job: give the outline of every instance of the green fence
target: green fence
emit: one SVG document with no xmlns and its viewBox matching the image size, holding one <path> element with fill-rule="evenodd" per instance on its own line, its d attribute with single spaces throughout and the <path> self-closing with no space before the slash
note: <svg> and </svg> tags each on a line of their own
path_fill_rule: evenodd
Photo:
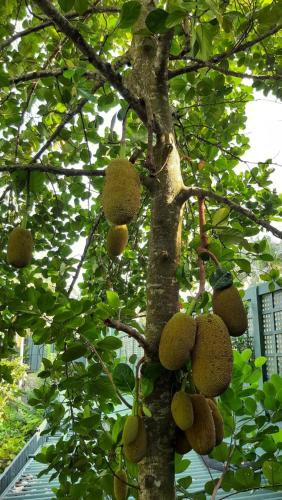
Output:
<svg viewBox="0 0 282 500">
<path fill-rule="evenodd" d="M 253 337 L 255 353 L 256 357 L 261 356 L 266 356 L 268 360 L 264 370 L 264 379 L 268 378 L 274 373 L 282 375 L 282 289 L 278 287 L 272 292 L 269 291 L 267 282 L 249 288 L 245 293 L 245 298 L 249 303 L 249 334 Z"/>
</svg>

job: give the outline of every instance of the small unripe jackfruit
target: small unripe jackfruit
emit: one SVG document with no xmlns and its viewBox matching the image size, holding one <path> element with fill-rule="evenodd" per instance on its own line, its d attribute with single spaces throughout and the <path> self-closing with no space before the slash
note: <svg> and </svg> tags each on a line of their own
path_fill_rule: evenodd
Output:
<svg viewBox="0 0 282 500">
<path fill-rule="evenodd" d="M 15 227 L 12 231 L 9 236 L 8 240 L 7 255 L 7 262 L 15 267 L 20 268 L 27 266 L 31 262 L 32 256 L 33 241 L 31 232 L 28 230 L 19 227 Z"/>
<path fill-rule="evenodd" d="M 216 441 L 215 446 L 219 445 L 223 440 L 224 436 L 224 424 L 223 419 L 221 415 L 215 402 L 210 399 L 207 399 L 208 404 L 211 410 L 214 423 L 215 427 Z"/>
<path fill-rule="evenodd" d="M 193 424 L 190 428 L 185 431 L 187 438 L 192 448 L 198 453 L 202 455 L 210 453 L 214 447 L 216 442 L 214 421 L 213 420 L 212 413 L 207 401 L 203 395 L 199 394 L 191 395 L 191 399 L 193 407 L 194 415 L 194 420 Z"/>
<path fill-rule="evenodd" d="M 111 258 L 115 257 L 121 254 L 124 250 L 127 244 L 128 240 L 128 230 L 126 225 L 116 225 L 118 226 L 113 226 L 109 229 L 107 237 L 107 249 L 108 253 Z"/>
<path fill-rule="evenodd" d="M 177 427 L 176 426 L 175 437 L 175 452 L 179 454 L 183 455 L 189 452 L 192 448 L 187 438 L 186 434 L 182 430 Z"/>
<path fill-rule="evenodd" d="M 121 225 L 129 223 L 137 214 L 140 207 L 140 182 L 138 174 L 131 163 L 125 159 L 114 159 L 109 165 L 106 170 L 105 181 L 102 196 L 103 209 L 106 217 L 112 224 Z"/>
<path fill-rule="evenodd" d="M 138 431 L 136 439 L 129 444 L 124 446 L 124 452 L 126 457 L 130 462 L 137 463 L 146 455 L 147 447 L 147 435 L 145 425 L 143 419 L 140 417 L 138 420 Z"/>
<path fill-rule="evenodd" d="M 214 289 L 212 300 L 214 313 L 221 317 L 225 323 L 229 331 L 230 335 L 236 337 L 241 335 L 247 330 L 248 326 L 247 314 L 245 309 L 240 295 L 236 287 L 233 285 L 223 289 Z"/>
<path fill-rule="evenodd" d="M 195 342 L 196 328 L 196 322 L 190 315 L 179 312 L 172 316 L 165 326 L 162 333 L 159 346 L 159 356 L 161 364 L 168 370 L 178 370 L 188 361 Z"/>
<path fill-rule="evenodd" d="M 171 409 L 172 415 L 176 425 L 182 430 L 184 431 L 190 427 L 193 423 L 193 417 L 194 419 L 192 403 L 190 397 L 185 391 L 179 391 L 174 394 L 171 404 Z"/>
<path fill-rule="evenodd" d="M 128 485 L 126 484 L 128 481 L 127 475 L 125 471 L 122 469 L 120 469 L 116 471 L 114 478 L 114 492 L 116 500 L 125 500 L 127 499 L 128 491 Z"/>
<path fill-rule="evenodd" d="M 122 444 L 127 445 L 133 442 L 136 438 L 138 434 L 139 421 L 140 417 L 132 415 L 131 415 L 126 418 L 126 419 L 123 430 L 122 439 Z"/>
<path fill-rule="evenodd" d="M 195 345 L 192 355 L 192 377 L 195 385 L 199 392 L 209 397 L 213 397 L 221 394 L 226 390 L 229 385 L 231 380 L 233 359 L 231 340 L 226 325 L 220 317 L 214 314 L 202 314 L 197 319 L 197 332 Z"/>
</svg>

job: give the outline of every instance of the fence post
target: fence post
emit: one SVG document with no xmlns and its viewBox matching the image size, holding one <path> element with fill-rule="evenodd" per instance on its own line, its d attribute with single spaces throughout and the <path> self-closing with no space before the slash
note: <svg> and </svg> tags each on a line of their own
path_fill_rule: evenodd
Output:
<svg viewBox="0 0 282 500">
<path fill-rule="evenodd" d="M 253 323 L 253 335 L 255 354 L 256 357 L 263 356 L 265 355 L 265 350 L 263 330 L 263 322 L 262 309 L 261 296 L 259 295 L 259 291 L 258 286 L 253 286 L 247 290 L 246 294 L 246 298 L 250 301 L 251 312 Z M 263 380 L 267 379 L 266 365 L 263 365 L 262 370 L 263 376 Z"/>
</svg>

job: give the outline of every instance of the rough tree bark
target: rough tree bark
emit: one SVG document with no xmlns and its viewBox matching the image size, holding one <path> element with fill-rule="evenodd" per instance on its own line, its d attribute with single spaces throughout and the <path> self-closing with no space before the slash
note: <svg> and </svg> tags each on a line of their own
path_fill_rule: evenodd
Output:
<svg viewBox="0 0 282 500">
<path fill-rule="evenodd" d="M 155 131 L 157 140 L 154 149 L 150 151 L 151 143 L 149 135 L 148 146 L 148 167 L 154 180 L 151 191 L 151 223 L 147 285 L 147 312 L 146 337 L 153 355 L 147 358 L 148 361 L 157 359 L 159 339 L 163 328 L 168 319 L 179 309 L 179 291 L 176 276 L 176 269 L 179 261 L 181 242 L 182 209 L 177 197 L 183 188 L 183 183 L 180 167 L 180 160 L 175 142 L 172 117 L 169 104 L 167 84 L 167 66 L 172 33 L 167 33 L 157 38 L 138 35 L 138 31 L 144 27 L 144 20 L 153 4 L 150 0 L 144 0 L 142 13 L 135 27 L 132 46 L 130 51 L 132 71 L 126 82 L 132 92 L 145 102 L 150 136 L 150 128 Z M 153 415 L 146 422 L 148 437 L 148 448 L 147 455 L 139 465 L 139 500 L 171 500 L 175 498 L 174 443 L 174 426 L 170 413 L 171 392 L 174 381 L 174 374 L 168 371 L 155 382 L 154 392 L 145 400 Z"/>
</svg>

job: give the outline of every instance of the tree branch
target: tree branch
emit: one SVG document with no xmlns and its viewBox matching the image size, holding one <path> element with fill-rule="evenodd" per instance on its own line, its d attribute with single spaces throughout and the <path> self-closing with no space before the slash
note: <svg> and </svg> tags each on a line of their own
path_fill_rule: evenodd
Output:
<svg viewBox="0 0 282 500">
<path fill-rule="evenodd" d="M 111 64 L 103 61 L 102 59 L 86 41 L 78 30 L 71 25 L 67 18 L 61 15 L 49 0 L 35 0 L 35 2 L 43 11 L 58 27 L 74 44 L 79 50 L 82 53 L 86 56 L 88 60 L 101 74 L 121 95 L 131 106 L 135 111 L 141 120 L 145 123 L 147 122 L 146 111 L 138 99 L 124 86 L 121 75 L 115 72 Z"/>
<path fill-rule="evenodd" d="M 90 245 L 91 245 L 96 229 L 97 229 L 102 218 L 102 214 L 99 214 L 99 215 L 93 224 L 90 232 L 86 240 L 85 246 L 78 265 L 77 266 L 75 274 L 72 280 L 67 292 L 67 293 L 69 297 L 77 280 L 84 262 Z"/>
<path fill-rule="evenodd" d="M 204 197 L 212 199 L 220 203 L 225 204 L 229 206 L 234 210 L 239 213 L 240 213 L 257 224 L 265 228 L 275 236 L 282 239 L 282 232 L 265 220 L 258 217 L 249 209 L 245 208 L 231 200 L 212 191 L 207 190 L 199 188 L 190 188 L 184 188 L 179 194 L 176 201 L 182 204 L 192 196 L 199 197 Z"/>
<path fill-rule="evenodd" d="M 31 27 L 16 33 L 7 39 L 0 43 L 0 50 L 8 46 L 13 42 L 19 38 L 22 38 L 28 35 L 42 30 L 49 26 L 53 26 L 54 24 L 53 20 L 47 20 L 39 24 Z M 92 13 L 119 13 L 120 9 L 116 7 L 100 7 L 92 6 L 86 10 L 83 14 L 80 14 L 75 12 L 64 15 L 68 19 L 83 18 L 88 15 Z"/>
<path fill-rule="evenodd" d="M 31 163 L 26 165 L 24 164 L 17 164 L 9 166 L 0 166 L 0 172 L 9 173 L 19 171 L 34 172 L 38 171 L 50 174 L 60 175 L 68 177 L 86 176 L 90 177 L 103 176 L 105 175 L 105 170 L 98 169 L 96 170 L 76 169 L 58 168 L 48 164 L 43 164 Z"/>
<path fill-rule="evenodd" d="M 214 56 L 207 61 L 204 61 L 200 63 L 198 62 L 186 68 L 186 73 L 196 71 L 201 68 L 205 67 L 206 63 L 217 63 L 241 51 L 245 51 L 251 47 L 267 38 L 272 35 L 276 33 L 282 29 L 282 23 L 280 23 L 274 27 L 266 32 L 253 39 L 249 41 L 238 45 L 234 47 L 228 51 L 220 53 Z M 170 79 L 180 74 L 179 71 L 184 68 L 179 69 L 170 71 L 169 74 L 169 79 Z"/>
<path fill-rule="evenodd" d="M 201 69 L 206 67 L 223 74 L 240 78 L 246 78 L 263 81 L 266 80 L 271 80 L 278 81 L 282 80 L 282 75 L 279 74 L 275 75 L 265 74 L 267 75 L 257 75 L 245 73 L 240 72 L 226 69 L 208 61 L 203 61 L 197 58 L 187 57 L 192 61 L 197 62 L 200 66 Z M 169 78 L 171 78 L 183 74 L 191 72 L 191 66 L 186 66 L 188 67 L 183 67 L 173 71 L 169 71 Z"/>
<path fill-rule="evenodd" d="M 138 330 L 130 326 L 125 324 L 118 320 L 108 319 L 106 319 L 105 322 L 106 325 L 115 329 L 119 331 L 122 331 L 131 337 L 135 339 L 144 350 L 147 354 L 150 350 L 150 347 L 146 340 L 144 336 L 139 333 Z"/>
</svg>

